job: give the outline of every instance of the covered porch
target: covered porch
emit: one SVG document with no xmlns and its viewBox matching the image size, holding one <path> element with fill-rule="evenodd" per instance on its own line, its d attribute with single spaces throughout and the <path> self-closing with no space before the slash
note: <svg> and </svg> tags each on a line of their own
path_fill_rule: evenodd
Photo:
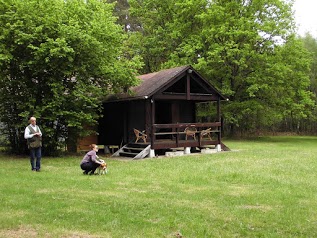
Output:
<svg viewBox="0 0 317 238">
<path fill-rule="evenodd" d="M 209 145 L 216 145 L 221 144 L 221 122 L 214 122 L 212 123 L 188 123 L 166 124 L 154 124 L 152 136 L 150 142 L 152 150 L 153 149 L 178 148 L 179 147 L 201 147 Z M 160 132 L 159 133 L 160 129 L 166 129 L 170 131 Z M 160 139 L 161 135 L 165 139 Z"/>
</svg>

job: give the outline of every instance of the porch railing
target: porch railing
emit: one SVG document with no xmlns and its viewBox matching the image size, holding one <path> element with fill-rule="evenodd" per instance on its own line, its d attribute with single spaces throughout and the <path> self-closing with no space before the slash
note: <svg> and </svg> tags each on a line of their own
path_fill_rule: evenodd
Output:
<svg viewBox="0 0 317 238">
<path fill-rule="evenodd" d="M 151 139 L 151 149 L 163 149 L 181 147 L 200 147 L 208 145 L 214 145 L 221 144 L 221 122 L 211 122 L 209 123 L 187 123 L 165 124 L 153 124 L 152 128 Z M 196 128 L 197 131 L 194 133 L 196 134 L 195 139 L 192 137 L 186 139 L 186 134 L 185 130 L 187 127 Z M 202 131 L 206 130 L 206 129 L 210 128 L 211 138 L 207 137 L 207 138 L 201 136 Z"/>
</svg>

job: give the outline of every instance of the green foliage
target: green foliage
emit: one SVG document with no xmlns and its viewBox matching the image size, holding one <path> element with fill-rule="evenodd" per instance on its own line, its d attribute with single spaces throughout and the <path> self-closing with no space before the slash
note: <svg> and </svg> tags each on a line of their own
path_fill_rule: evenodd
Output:
<svg viewBox="0 0 317 238">
<path fill-rule="evenodd" d="M 310 66 L 309 76 L 310 80 L 310 84 L 309 86 L 311 91 L 314 95 L 315 97 L 314 98 L 316 102 L 317 88 L 317 39 L 307 33 L 304 37 L 300 37 L 299 39 L 302 43 L 307 51 L 309 52 Z M 304 120 L 300 121 L 300 125 L 301 129 L 303 129 L 307 132 L 315 132 L 317 129 L 317 111 L 316 113 L 317 108 L 315 106 L 308 118 Z"/>
<path fill-rule="evenodd" d="M 314 38 L 314 37 L 307 33 L 304 37 L 300 38 L 300 39 L 303 43 L 305 48 L 307 49 L 310 54 L 312 58 L 311 64 L 310 67 L 311 70 L 310 77 L 311 84 L 310 85 L 312 92 L 314 92 L 315 95 L 317 95 L 317 39 Z"/>
<path fill-rule="evenodd" d="M 236 1 L 220 0 L 213 1 L 201 0 L 196 1 L 190 0 L 177 0 L 169 1 L 147 0 L 137 1 L 131 0 L 131 14 L 137 16 L 141 23 L 142 29 L 138 35 L 143 44 L 141 51 L 145 64 L 144 71 L 148 72 L 164 68 L 181 65 L 190 64 L 200 71 L 214 85 L 224 94 L 230 98 L 230 102 L 225 103 L 224 110 L 225 120 L 232 133 L 239 128 L 250 132 L 258 129 L 272 126 L 287 117 L 291 117 L 297 120 L 305 118 L 310 114 L 314 104 L 309 88 L 309 83 L 307 75 L 309 71 L 309 57 L 306 50 L 294 37 L 294 23 L 291 8 L 292 1 L 287 2 L 279 0 Z"/>
<path fill-rule="evenodd" d="M 0 79 L 0 120 L 4 123 L 13 151 L 22 152 L 24 148 L 23 130 L 27 123 L 28 117 L 33 115 L 39 118 L 39 122 L 44 134 L 44 144 L 48 153 L 55 151 L 69 140 L 76 144 L 77 138 L 91 132 L 83 130 L 83 125 L 94 125 L 97 121 L 102 100 L 109 92 L 118 92 L 125 88 L 136 84 L 135 73 L 140 66 L 138 58 L 126 58 L 124 54 L 124 44 L 125 36 L 121 27 L 115 23 L 116 19 L 112 14 L 114 5 L 95 0 L 88 1 L 74 0 L 67 1 L 59 0 L 28 1 L 16 0 L 1 0 L 0 5 Z"/>
<path fill-rule="evenodd" d="M 139 24 L 136 18 L 131 16 L 129 11 L 130 5 L 128 0 L 107 0 L 107 2 L 111 3 L 115 3 L 114 12 L 114 14 L 117 18 L 117 23 L 121 25 L 126 32 L 129 32 L 137 30 L 139 28 Z"/>
</svg>

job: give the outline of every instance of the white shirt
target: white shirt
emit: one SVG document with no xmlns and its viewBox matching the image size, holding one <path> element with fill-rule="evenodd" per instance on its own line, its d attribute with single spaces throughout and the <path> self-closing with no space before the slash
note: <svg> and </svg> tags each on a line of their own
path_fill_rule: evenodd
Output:
<svg viewBox="0 0 317 238">
<path fill-rule="evenodd" d="M 24 133 L 24 138 L 27 139 L 31 138 L 36 134 L 31 134 L 31 132 L 29 128 L 27 127 L 29 126 L 27 126 Z M 42 133 L 40 129 L 37 125 L 33 126 L 31 123 L 30 125 L 34 130 L 35 131 L 40 133 L 40 136 L 42 136 Z"/>
</svg>

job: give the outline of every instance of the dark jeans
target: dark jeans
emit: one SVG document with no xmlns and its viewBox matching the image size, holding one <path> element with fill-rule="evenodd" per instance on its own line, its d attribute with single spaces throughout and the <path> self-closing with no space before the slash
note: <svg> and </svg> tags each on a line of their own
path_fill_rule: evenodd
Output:
<svg viewBox="0 0 317 238">
<path fill-rule="evenodd" d="M 84 173 L 86 174 L 90 173 L 88 172 L 94 173 L 95 171 L 100 165 L 96 163 L 92 162 L 87 162 L 89 163 L 84 163 L 80 165 L 82 170 L 84 170 Z"/>
<path fill-rule="evenodd" d="M 32 170 L 40 170 L 41 166 L 41 147 L 37 147 L 39 148 L 30 148 L 30 161 Z M 35 162 L 36 160 L 36 164 Z"/>
</svg>

